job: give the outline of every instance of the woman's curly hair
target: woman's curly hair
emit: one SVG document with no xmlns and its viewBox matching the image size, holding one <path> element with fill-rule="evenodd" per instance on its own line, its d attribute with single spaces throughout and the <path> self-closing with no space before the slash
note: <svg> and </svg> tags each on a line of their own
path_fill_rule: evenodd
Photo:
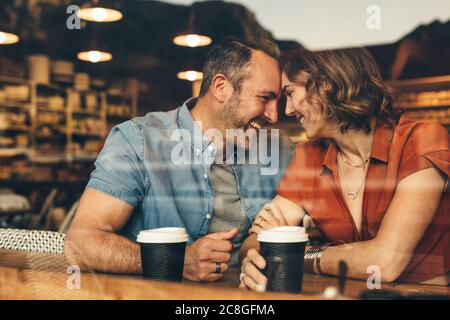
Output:
<svg viewBox="0 0 450 320">
<path fill-rule="evenodd" d="M 301 82 L 306 88 L 308 103 L 321 109 L 327 117 L 335 117 L 340 124 L 340 129 L 343 133 L 351 129 L 361 129 L 368 133 L 371 131 L 370 123 L 372 118 L 376 117 L 378 125 L 387 124 L 393 126 L 397 123 L 402 112 L 394 107 L 393 98 L 388 91 L 382 79 L 377 65 L 371 54 L 365 48 L 358 48 L 312 52 L 297 47 L 283 56 L 282 63 L 282 68 L 291 82 L 297 83 Z"/>
</svg>

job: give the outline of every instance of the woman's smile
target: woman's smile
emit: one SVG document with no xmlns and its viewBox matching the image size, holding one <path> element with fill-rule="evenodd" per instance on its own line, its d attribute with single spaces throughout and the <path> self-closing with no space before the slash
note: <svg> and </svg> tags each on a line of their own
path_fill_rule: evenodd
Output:
<svg viewBox="0 0 450 320">
<path fill-rule="evenodd" d="M 305 121 L 305 118 L 303 114 L 301 113 L 297 113 L 296 116 L 296 118 L 300 123 L 301 124 L 303 125 Z"/>
</svg>

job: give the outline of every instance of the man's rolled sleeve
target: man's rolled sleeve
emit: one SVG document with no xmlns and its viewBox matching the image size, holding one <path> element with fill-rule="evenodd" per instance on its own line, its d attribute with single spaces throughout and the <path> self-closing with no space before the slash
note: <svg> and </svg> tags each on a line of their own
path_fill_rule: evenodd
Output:
<svg viewBox="0 0 450 320">
<path fill-rule="evenodd" d="M 104 146 L 95 163 L 95 168 L 90 177 L 87 188 L 92 188 L 110 195 L 136 207 L 144 197 L 147 186 L 147 176 L 143 161 L 143 136 L 141 131 L 133 121 L 128 121 L 113 128 L 107 138 Z"/>
</svg>

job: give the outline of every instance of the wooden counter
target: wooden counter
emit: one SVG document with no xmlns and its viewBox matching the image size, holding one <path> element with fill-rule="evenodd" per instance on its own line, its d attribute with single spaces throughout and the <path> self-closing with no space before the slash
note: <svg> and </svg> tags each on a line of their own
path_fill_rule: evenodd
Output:
<svg viewBox="0 0 450 320">
<path fill-rule="evenodd" d="M 199 283 L 185 280 L 181 283 L 173 283 L 145 280 L 141 276 L 133 275 L 101 274 L 93 271 L 81 273 L 78 283 L 75 272 L 68 271 L 63 255 L 26 254 L 22 252 L 8 251 L 0 251 L 0 299 L 142 299 L 195 300 L 199 299 L 214 300 L 240 300 L 293 299 L 322 299 L 322 293 L 327 286 L 337 286 L 337 279 L 333 277 L 305 274 L 303 282 L 303 293 L 298 295 L 277 293 L 259 293 L 238 289 L 238 269 L 230 269 L 220 281 L 212 283 Z M 394 290 L 409 294 L 414 293 L 450 295 L 449 288 L 442 286 L 395 284 L 382 284 L 382 289 Z M 348 280 L 346 287 L 346 298 L 358 298 L 361 292 L 367 290 L 366 281 Z"/>
</svg>

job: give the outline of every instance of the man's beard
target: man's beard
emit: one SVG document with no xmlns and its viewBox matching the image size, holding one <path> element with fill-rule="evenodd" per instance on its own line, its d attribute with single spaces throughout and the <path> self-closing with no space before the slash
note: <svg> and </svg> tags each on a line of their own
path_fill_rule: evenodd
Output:
<svg viewBox="0 0 450 320">
<path fill-rule="evenodd" d="M 224 131 L 228 129 L 232 129 L 234 130 L 239 129 L 243 129 L 247 124 L 243 118 L 239 115 L 240 103 L 239 94 L 235 91 L 227 103 L 221 111 L 218 116 L 221 124 Z"/>
<path fill-rule="evenodd" d="M 257 139 L 257 130 L 250 125 L 256 121 L 247 122 L 241 115 L 240 117 L 239 111 L 241 108 L 239 96 L 238 92 L 234 92 L 228 102 L 224 107 L 220 113 L 219 118 L 223 126 L 224 133 L 226 138 L 226 129 L 233 130 L 235 133 L 238 129 L 243 134 L 249 134 L 249 129 L 254 131 L 252 135 L 254 139 Z M 245 140 L 233 138 L 232 142 L 227 139 L 226 144 L 229 147 L 234 146 L 232 147 L 238 146 L 242 147 L 247 150 L 249 149 L 250 145 L 249 139 L 246 136 Z"/>
</svg>

